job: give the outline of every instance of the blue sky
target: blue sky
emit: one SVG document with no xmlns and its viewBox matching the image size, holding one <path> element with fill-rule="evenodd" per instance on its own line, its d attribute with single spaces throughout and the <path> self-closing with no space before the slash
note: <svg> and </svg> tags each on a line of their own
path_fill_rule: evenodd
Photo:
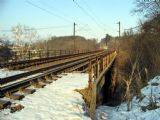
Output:
<svg viewBox="0 0 160 120">
<path fill-rule="evenodd" d="M 135 7 L 134 0 L 74 0 L 75 2 L 72 0 L 3 0 L 3 2 L 0 2 L 0 30 L 12 29 L 10 28 L 18 24 L 18 23 L 26 25 L 30 27 L 37 28 L 49 27 L 53 27 L 52 29 L 38 30 L 38 34 L 42 37 L 53 36 L 58 36 L 73 35 L 73 22 L 77 23 L 76 28 L 76 35 L 80 35 L 89 38 L 96 38 L 100 39 L 104 37 L 106 33 L 107 33 L 113 36 L 118 36 L 118 24 L 115 24 L 119 21 L 121 21 L 122 27 L 121 25 L 122 32 L 124 28 L 125 29 L 136 26 L 140 17 L 136 15 L 132 15 L 131 11 Z M 1 32 L 0 35 L 5 34 L 11 34 L 7 32 Z M 40 9 L 34 6 L 42 8 Z M 78 5 L 81 7 L 80 9 Z"/>
</svg>

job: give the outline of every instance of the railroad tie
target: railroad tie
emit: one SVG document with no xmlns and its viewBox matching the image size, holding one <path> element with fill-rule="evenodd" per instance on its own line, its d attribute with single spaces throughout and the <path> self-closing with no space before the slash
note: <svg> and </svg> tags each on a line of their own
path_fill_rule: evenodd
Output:
<svg viewBox="0 0 160 120">
<path fill-rule="evenodd" d="M 53 75 L 55 79 L 56 78 L 62 78 L 62 76 L 57 75 Z"/>
<path fill-rule="evenodd" d="M 52 76 L 50 75 L 46 76 L 45 75 L 45 79 L 48 80 L 52 80 Z"/>
<path fill-rule="evenodd" d="M 5 94 L 5 97 L 15 100 L 20 100 L 24 98 L 24 95 L 16 94 L 8 92 Z"/>
<path fill-rule="evenodd" d="M 6 108 L 11 105 L 11 102 L 9 101 L 4 100 L 0 100 L 0 110 L 4 109 L 5 108 Z"/>
<path fill-rule="evenodd" d="M 30 82 L 30 85 L 34 86 L 36 88 L 43 88 L 47 85 L 46 84 L 41 82 L 42 83 L 38 82 Z"/>
<path fill-rule="evenodd" d="M 23 105 L 19 104 L 13 104 L 12 106 L 11 104 L 10 111 L 11 113 L 15 113 L 14 112 L 22 110 L 24 107 Z"/>
<path fill-rule="evenodd" d="M 34 89 L 22 88 L 18 91 L 28 94 L 32 94 L 37 90 Z"/>
<path fill-rule="evenodd" d="M 60 75 L 67 76 L 67 74 L 65 73 L 63 73 Z"/>
<path fill-rule="evenodd" d="M 46 80 L 45 82 L 46 84 L 50 84 L 54 81 L 48 80 Z"/>
<path fill-rule="evenodd" d="M 44 76 L 46 77 L 40 78 L 39 77 L 38 82 L 45 84 L 45 83 L 48 84 L 52 83 L 51 79 L 52 80 L 53 79 L 49 76 Z"/>
<path fill-rule="evenodd" d="M 50 80 L 56 81 L 58 78 L 56 76 L 52 74 L 51 77 L 53 78 Z"/>
<path fill-rule="evenodd" d="M 33 87 L 39 88 L 43 88 L 47 85 L 38 84 L 34 84 L 36 85 Z"/>
<path fill-rule="evenodd" d="M 39 78 L 38 77 L 38 82 L 45 82 L 47 80 L 43 77 Z"/>
<path fill-rule="evenodd" d="M 38 84 L 44 87 L 46 86 L 46 83 L 43 81 L 39 81 Z"/>
</svg>

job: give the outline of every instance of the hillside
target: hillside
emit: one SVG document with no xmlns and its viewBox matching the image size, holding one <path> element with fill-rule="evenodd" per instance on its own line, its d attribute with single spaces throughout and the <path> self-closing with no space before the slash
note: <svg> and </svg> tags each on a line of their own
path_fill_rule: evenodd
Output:
<svg viewBox="0 0 160 120">
<path fill-rule="evenodd" d="M 34 44 L 34 47 L 38 49 L 44 49 L 55 50 L 59 50 L 74 49 L 74 37 L 72 36 L 64 36 L 60 37 L 51 37 L 50 39 L 46 40 L 39 41 Z M 75 39 L 75 45 L 76 49 L 84 49 L 93 50 L 98 48 L 98 44 L 96 40 L 94 39 L 85 39 L 85 38 L 80 36 L 76 36 Z"/>
</svg>

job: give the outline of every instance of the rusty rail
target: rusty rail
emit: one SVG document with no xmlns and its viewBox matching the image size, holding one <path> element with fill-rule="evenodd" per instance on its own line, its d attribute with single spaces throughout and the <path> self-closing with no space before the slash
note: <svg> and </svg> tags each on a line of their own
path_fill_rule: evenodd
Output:
<svg viewBox="0 0 160 120">
<path fill-rule="evenodd" d="M 6 56 L 3 56 L 8 59 L 5 59 L 7 60 L 3 62 L 6 63 L 10 61 L 14 62 L 22 61 L 27 60 L 31 60 L 45 58 L 54 57 L 56 56 L 69 55 L 82 53 L 91 52 L 88 50 L 30 50 L 26 51 L 13 51 L 12 55 L 12 59 L 10 60 L 7 58 L 7 54 Z"/>
<path fill-rule="evenodd" d="M 65 63 L 61 64 L 60 64 L 56 67 L 55 67 L 52 69 L 46 72 L 31 78 L 24 79 L 19 81 L 17 81 L 13 83 L 1 86 L 0 87 L 0 97 L 2 97 L 6 96 L 7 93 L 11 94 L 23 88 L 25 88 L 29 86 L 33 83 L 38 83 L 40 79 L 44 79 L 45 77 L 45 79 L 55 75 L 60 72 L 65 71 L 71 72 L 72 71 L 85 65 L 86 65 L 91 59 L 93 63 L 93 59 L 97 60 L 95 58 L 101 55 L 105 54 L 105 52 L 101 52 L 99 53 L 90 54 L 90 56 L 84 56 L 78 59 L 74 60 L 71 61 L 64 64 Z M 6 79 L 6 82 L 4 81 L 2 81 L 6 83 L 3 84 L 6 84 L 8 82 L 13 81 L 13 78 L 12 80 Z"/>
<path fill-rule="evenodd" d="M 47 57 L 43 57 L 35 59 L 30 59 L 19 61 L 15 61 L 4 63 L 0 63 L 0 68 L 4 68 L 5 67 L 11 69 L 16 70 L 27 68 L 33 66 L 35 66 L 51 62 L 61 60 L 68 58 L 85 54 L 97 52 L 95 51 L 84 51 L 76 50 L 78 51 L 73 51 L 67 50 L 69 51 L 59 51 L 59 54 L 57 55 L 57 52 L 55 52 L 56 54 L 55 54 L 52 56 L 50 56 L 51 54 Z M 63 54 L 64 53 L 66 54 Z"/>
</svg>

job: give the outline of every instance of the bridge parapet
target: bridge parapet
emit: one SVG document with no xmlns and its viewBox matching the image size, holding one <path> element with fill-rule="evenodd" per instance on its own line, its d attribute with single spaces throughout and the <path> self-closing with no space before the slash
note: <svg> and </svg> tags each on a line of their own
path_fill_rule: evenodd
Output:
<svg viewBox="0 0 160 120">
<path fill-rule="evenodd" d="M 115 51 L 111 51 L 113 52 L 108 53 L 103 56 L 100 57 L 96 59 L 96 62 L 92 64 L 92 62 L 89 63 L 89 67 L 88 72 L 89 74 L 88 87 L 84 89 L 78 91 L 82 94 L 86 104 L 87 105 L 89 114 L 92 119 L 96 118 L 95 117 L 96 108 L 98 105 L 101 98 L 101 96 L 100 92 L 102 88 L 105 83 L 105 75 L 109 69 L 110 69 L 116 58 L 117 54 L 117 52 Z"/>
</svg>

